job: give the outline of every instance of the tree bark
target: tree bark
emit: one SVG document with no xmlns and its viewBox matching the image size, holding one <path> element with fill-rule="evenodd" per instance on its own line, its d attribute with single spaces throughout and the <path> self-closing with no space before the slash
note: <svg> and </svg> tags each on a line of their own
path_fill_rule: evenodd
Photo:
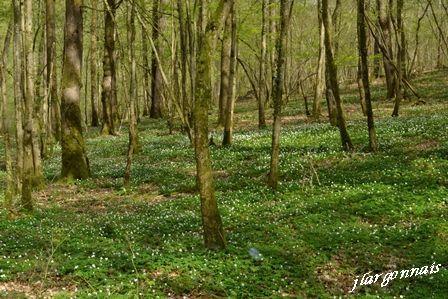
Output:
<svg viewBox="0 0 448 299">
<path fill-rule="evenodd" d="M 82 84 L 82 64 L 83 46 L 82 42 L 83 28 L 82 0 L 66 0 L 66 17 L 64 33 L 64 58 L 63 63 L 62 86 L 62 166 L 61 177 L 68 179 L 84 179 L 90 176 L 89 162 L 87 158 L 84 139 L 82 129 L 82 121 L 80 105 L 80 91 Z"/>
<path fill-rule="evenodd" d="M 320 38 L 319 45 L 319 55 L 318 60 L 316 80 L 314 93 L 313 110 L 313 118 L 318 119 L 321 113 L 321 102 L 324 89 L 325 71 L 325 35 L 324 28 L 322 20 L 321 5 L 321 0 L 318 0 L 318 11 L 319 33 Z"/>
<path fill-rule="evenodd" d="M 276 49 L 277 65 L 274 83 L 273 97 L 274 107 L 274 113 L 273 115 L 274 119 L 272 137 L 271 152 L 270 171 L 268 177 L 268 184 L 271 188 L 276 189 L 278 185 L 279 177 L 279 164 L 280 142 L 282 104 L 284 88 L 284 78 L 286 46 L 286 41 L 287 37 L 289 20 L 288 7 L 289 0 L 280 0 L 280 31 L 276 43 Z"/>
<path fill-rule="evenodd" d="M 13 197 L 15 193 L 14 173 L 12 151 L 12 143 L 10 131 L 11 127 L 11 122 L 7 121 L 11 119 L 8 115 L 8 109 L 9 105 L 7 93 L 6 71 L 7 67 L 7 61 L 13 27 L 13 23 L 10 22 L 5 36 L 4 45 L 1 56 L 0 73 L 1 104 L 2 102 L 1 111 L 1 132 L 3 136 L 4 146 L 4 154 L 6 170 L 6 183 L 4 195 L 5 200 L 4 202 L 7 210 L 11 210 L 13 202 Z"/>
<path fill-rule="evenodd" d="M 56 39 L 55 16 L 55 0 L 46 0 L 46 44 L 47 48 L 46 52 L 47 56 L 47 78 L 46 82 L 49 93 L 49 102 L 51 106 L 51 119 L 53 135 L 56 140 L 60 142 L 61 132 L 61 119 L 60 102 L 58 97 L 57 86 L 57 73 L 56 50 Z"/>
<path fill-rule="evenodd" d="M 91 127 L 99 127 L 98 101 L 99 97 L 98 80 L 98 68 L 97 70 L 98 62 L 98 45 L 97 47 L 98 40 L 98 36 L 96 33 L 98 24 L 97 20 L 98 16 L 97 7 L 98 9 L 98 0 L 92 0 L 92 13 L 90 27 L 91 32 L 90 47 L 90 78 L 91 100 Z"/>
<path fill-rule="evenodd" d="M 105 14 L 105 18 L 104 22 L 105 26 L 104 46 L 103 71 L 103 78 L 101 98 L 102 104 L 102 135 L 116 135 L 115 126 L 115 122 L 117 118 L 116 95 L 116 65 L 115 61 L 116 57 L 115 48 L 115 15 L 116 7 L 115 0 L 106 0 L 104 6 Z"/>
<path fill-rule="evenodd" d="M 128 52 L 131 62 L 131 69 L 129 89 L 129 138 L 127 160 L 124 178 L 124 185 L 129 187 L 130 181 L 132 160 L 134 154 L 138 152 L 139 146 L 138 138 L 137 121 L 135 109 L 135 102 L 137 95 L 137 90 L 136 79 L 137 74 L 135 48 L 133 47 L 129 47 Z M 135 23 L 135 8 L 134 4 L 129 4 L 131 12 L 128 12 L 128 18 L 127 22 L 128 28 L 128 41 L 129 45 L 133 45 L 135 41 L 136 32 Z"/>
<path fill-rule="evenodd" d="M 13 67 L 14 73 L 13 77 L 14 87 L 14 103 L 15 111 L 14 109 L 15 123 L 15 136 L 17 152 L 16 155 L 16 190 L 22 190 L 23 168 L 23 159 L 24 155 L 23 146 L 23 139 L 24 135 L 23 128 L 23 93 L 22 91 L 24 87 L 21 70 L 23 61 L 21 53 L 22 49 L 21 24 L 22 20 L 20 4 L 20 0 L 13 0 L 13 9 L 14 17 L 13 15 L 14 22 L 13 29 L 14 33 L 13 40 Z"/>
<path fill-rule="evenodd" d="M 369 147 L 371 151 L 376 152 L 378 149 L 378 144 L 376 135 L 372 105 L 371 93 L 370 86 L 369 78 L 368 61 L 367 38 L 365 16 L 365 0 L 358 0 L 358 45 L 360 60 L 360 67 L 365 103 L 367 119 L 369 138 Z"/>
<path fill-rule="evenodd" d="M 152 77 L 151 89 L 152 93 L 152 99 L 150 113 L 150 117 L 155 119 L 163 117 L 162 111 L 163 103 L 163 82 L 162 77 L 158 63 L 156 59 L 153 50 L 152 61 L 152 69 L 151 73 Z M 164 6 L 165 2 L 164 0 L 153 0 L 153 39 L 157 53 L 159 53 L 159 57 L 161 58 L 162 48 L 162 42 L 160 36 L 164 29 L 164 19 L 162 11 Z"/>
<path fill-rule="evenodd" d="M 322 11 L 325 35 L 325 45 L 326 57 L 328 72 L 329 80 L 335 101 L 336 105 L 337 115 L 337 120 L 338 126 L 340 133 L 341 138 L 342 146 L 345 151 L 353 151 L 353 146 L 349 135 L 347 129 L 340 96 L 337 67 L 334 60 L 332 41 L 332 32 L 330 26 L 328 7 L 328 0 L 322 0 Z"/>
<path fill-rule="evenodd" d="M 145 34 L 145 30 L 142 25 L 142 46 L 143 68 L 143 91 L 144 89 L 143 96 L 143 116 L 149 116 L 150 106 L 151 91 L 150 80 L 150 66 L 148 57 L 149 53 L 147 39 Z"/>
<path fill-rule="evenodd" d="M 266 85 L 266 75 L 267 77 L 266 68 L 266 64 L 268 56 L 267 49 L 267 34 L 269 30 L 267 16 L 268 18 L 268 0 L 262 0 L 262 17 L 261 40 L 261 45 L 260 64 L 259 75 L 258 98 L 258 126 L 260 130 L 266 127 L 265 106 L 268 97 Z"/>
<path fill-rule="evenodd" d="M 237 27 L 236 12 L 234 6 L 234 0 L 230 0 L 232 4 L 231 13 L 229 17 L 231 20 L 231 41 L 229 73 L 229 83 L 227 97 L 226 102 L 225 117 L 225 121 L 223 139 L 222 145 L 225 146 L 231 145 L 233 140 L 233 128 L 234 110 L 236 95 L 236 78 L 238 50 L 237 49 Z"/>
<path fill-rule="evenodd" d="M 390 8 L 386 0 L 377 0 L 378 19 L 381 30 L 381 34 L 384 46 L 387 51 L 387 56 L 393 58 L 393 52 L 391 27 Z M 393 67 L 390 60 L 383 56 L 383 61 L 386 80 L 387 92 L 387 98 L 392 99 L 395 94 L 395 77 Z"/>
<path fill-rule="evenodd" d="M 23 14 L 24 18 L 22 21 L 23 28 L 22 37 L 23 42 L 24 66 L 23 70 L 25 79 L 23 119 L 23 169 L 22 192 L 22 203 L 24 208 L 29 211 L 33 210 L 33 204 L 31 194 L 33 187 L 40 185 L 43 181 L 42 167 L 41 164 L 40 150 L 35 141 L 37 137 L 35 119 L 33 118 L 34 96 L 35 88 L 34 90 L 35 71 L 33 47 L 32 48 L 33 38 L 33 24 L 32 19 L 33 15 L 32 0 L 25 0 L 23 6 Z"/>
<path fill-rule="evenodd" d="M 224 32 L 222 41 L 221 56 L 221 75 L 219 99 L 219 109 L 218 124 L 224 126 L 226 119 L 226 112 L 227 102 L 229 98 L 230 84 L 230 66 L 231 64 L 230 59 L 232 43 L 232 21 L 230 15 L 225 22 Z"/>
<path fill-rule="evenodd" d="M 402 81 L 404 77 L 405 69 L 404 61 L 406 53 L 405 52 L 405 41 L 402 10 L 403 12 L 403 0 L 397 0 L 396 4 L 397 22 L 396 26 L 397 36 L 397 79 L 395 82 L 395 99 L 394 108 L 392 114 L 393 118 L 399 116 L 399 112 L 400 106 L 403 96 Z"/>
<path fill-rule="evenodd" d="M 199 12 L 198 25 L 196 68 L 195 93 L 195 103 L 193 112 L 194 126 L 194 135 L 195 151 L 197 171 L 197 185 L 200 193 L 202 221 L 204 233 L 204 238 L 205 246 L 209 249 L 223 249 L 226 244 L 223 227 L 216 200 L 214 186 L 208 136 L 208 116 L 209 106 L 212 99 L 212 91 L 210 74 L 212 39 L 216 31 L 217 24 L 223 14 L 224 5 L 228 0 L 221 0 L 216 12 L 207 23 L 206 18 L 208 14 L 208 6 L 206 0 L 199 0 L 198 8 Z"/>
</svg>

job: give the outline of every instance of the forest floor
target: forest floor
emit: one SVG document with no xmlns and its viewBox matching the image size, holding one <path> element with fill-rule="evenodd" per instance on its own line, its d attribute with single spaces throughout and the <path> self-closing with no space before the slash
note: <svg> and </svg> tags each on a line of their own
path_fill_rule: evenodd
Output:
<svg viewBox="0 0 448 299">
<path fill-rule="evenodd" d="M 413 81 L 425 102 L 417 106 L 415 98 L 404 102 L 400 118 L 391 118 L 392 104 L 380 98 L 385 93 L 380 84 L 374 88 L 376 123 L 381 152 L 375 154 L 365 152 L 368 142 L 365 118 L 359 112 L 355 88 L 343 90 L 349 130 L 356 148 L 353 154 L 342 153 L 337 129 L 328 125 L 326 118 L 314 123 L 303 116 L 303 102 L 291 101 L 286 109 L 281 144 L 281 185 L 276 193 L 264 184 L 269 165 L 271 129 L 257 130 L 255 101 L 237 102 L 234 146 L 228 147 L 212 146 L 212 154 L 218 198 L 228 242 L 224 252 L 210 252 L 203 249 L 199 199 L 195 192 L 195 170 L 194 153 L 186 137 L 180 133 L 168 136 L 165 122 L 144 119 L 140 125 L 141 152 L 135 157 L 131 189 L 124 189 L 122 183 L 128 137 L 125 131 L 119 137 L 99 137 L 96 129 L 89 130 L 88 151 L 93 178 L 68 185 L 56 181 L 60 168 L 59 148 L 55 148 L 54 157 L 45 161 L 46 188 L 35 193 L 37 212 L 9 219 L 0 211 L 0 297 L 14 298 L 27 297 L 87 297 L 106 298 L 112 295 L 154 297 L 296 297 L 323 298 L 346 295 L 353 287 L 356 276 L 369 272 L 379 273 L 440 264 L 444 265 L 439 273 L 407 279 L 396 279 L 383 288 L 379 283 L 356 288 L 356 294 L 361 297 L 447 298 L 448 288 L 448 70 L 427 74 Z M 249 254 L 249 248 L 256 248 L 264 258 L 256 262 Z M 4 185 L 4 172 L 0 172 L 0 193 Z M 220 135 L 216 129 L 213 139 L 218 143 Z"/>
</svg>

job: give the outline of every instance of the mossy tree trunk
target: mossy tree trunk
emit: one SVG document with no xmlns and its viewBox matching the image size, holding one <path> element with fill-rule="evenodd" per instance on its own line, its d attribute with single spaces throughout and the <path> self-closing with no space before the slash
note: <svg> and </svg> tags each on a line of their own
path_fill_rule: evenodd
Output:
<svg viewBox="0 0 448 299">
<path fill-rule="evenodd" d="M 72 179 L 84 179 L 90 176 L 90 170 L 85 147 L 85 143 L 82 131 L 82 122 L 80 104 L 80 91 L 82 83 L 81 71 L 82 65 L 83 46 L 82 42 L 83 28 L 82 0 L 66 0 L 66 16 L 64 38 L 64 50 L 62 82 L 62 170 L 61 174 L 63 178 Z"/>
<path fill-rule="evenodd" d="M 276 55 L 277 61 L 273 92 L 274 111 L 273 115 L 274 119 L 272 137 L 270 171 L 268 177 L 268 184 L 271 188 L 276 189 L 278 185 L 279 177 L 279 165 L 280 143 L 280 138 L 282 119 L 281 119 L 283 95 L 284 91 L 285 62 L 286 52 L 286 42 L 290 17 L 288 9 L 288 4 L 291 0 L 280 0 L 280 31 L 276 43 Z"/>
<path fill-rule="evenodd" d="M 349 135 L 347 129 L 340 95 L 338 77 L 337 67 L 334 60 L 332 36 L 332 31 L 330 27 L 330 22 L 328 4 L 328 0 L 322 0 L 322 16 L 324 25 L 325 37 L 325 47 L 326 57 L 328 72 L 328 79 L 331 86 L 332 92 L 335 100 L 337 115 L 337 122 L 341 138 L 342 146 L 345 151 L 353 151 L 353 146 Z"/>
<path fill-rule="evenodd" d="M 362 80 L 362 85 L 364 93 L 365 106 L 366 110 L 367 120 L 369 136 L 369 146 L 371 151 L 376 152 L 378 149 L 378 145 L 374 122 L 374 117 L 373 112 L 370 85 L 369 79 L 368 58 L 367 39 L 366 26 L 365 15 L 366 9 L 365 0 L 358 0 L 358 44 L 360 60 L 360 68 Z"/>
<path fill-rule="evenodd" d="M 227 13 L 223 13 L 225 4 L 228 4 L 226 0 L 221 0 L 217 10 L 207 22 L 206 16 L 208 16 L 208 5 L 206 0 L 200 0 L 198 6 L 199 16 L 197 25 L 198 25 L 196 68 L 195 103 L 193 112 L 194 126 L 194 138 L 197 173 L 197 184 L 200 192 L 202 220 L 205 246 L 209 249 L 223 249 L 226 244 L 222 222 L 218 208 L 215 193 L 213 178 L 208 136 L 209 131 L 208 126 L 208 116 L 209 106 L 212 100 L 212 90 L 210 73 L 211 65 L 211 56 L 212 40 L 217 30 L 218 23 L 221 21 L 221 16 Z"/>
</svg>

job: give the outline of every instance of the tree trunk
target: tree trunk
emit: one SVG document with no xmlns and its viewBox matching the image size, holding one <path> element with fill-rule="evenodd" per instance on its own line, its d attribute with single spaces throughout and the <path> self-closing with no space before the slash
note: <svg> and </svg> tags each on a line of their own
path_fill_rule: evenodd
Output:
<svg viewBox="0 0 448 299">
<path fill-rule="evenodd" d="M 197 172 L 197 184 L 200 193 L 202 220 L 205 246 L 209 249 L 223 249 L 225 246 L 225 240 L 223 227 L 216 200 L 214 186 L 208 136 L 208 116 L 209 106 L 212 99 L 212 91 L 210 74 L 211 62 L 211 55 L 212 39 L 216 31 L 216 26 L 220 19 L 221 13 L 215 13 L 211 19 L 206 23 L 206 18 L 208 9 L 207 0 L 200 0 L 198 6 L 199 13 L 198 28 L 198 38 L 196 70 L 195 91 L 195 103 L 193 113 L 195 139 L 194 137 Z M 225 1 L 221 1 L 218 8 L 218 12 L 222 11 Z"/>
<path fill-rule="evenodd" d="M 403 98 L 402 81 L 404 76 L 404 72 L 405 66 L 404 67 L 405 51 L 405 42 L 403 20 L 402 12 L 403 10 L 403 0 L 397 0 L 396 4 L 397 22 L 396 26 L 397 36 L 397 79 L 395 82 L 395 101 L 392 116 L 395 117 L 399 116 L 399 112 L 400 104 Z"/>
<path fill-rule="evenodd" d="M 150 113 L 150 117 L 156 119 L 162 117 L 163 97 L 163 84 L 162 77 L 158 63 L 156 59 L 153 50 L 152 61 L 152 69 L 151 73 L 152 77 L 151 89 L 152 93 L 152 99 Z M 162 58 L 162 41 L 160 37 L 160 33 L 164 31 L 164 18 L 162 13 L 165 2 L 164 0 L 153 0 L 153 39 L 157 53 L 159 53 L 159 57 Z"/>
<path fill-rule="evenodd" d="M 91 127 L 99 127 L 98 102 L 99 97 L 98 80 L 98 71 L 97 67 L 98 55 L 98 45 L 97 47 L 98 40 L 98 36 L 96 33 L 98 24 L 97 23 L 98 14 L 97 10 L 98 6 L 98 0 L 92 0 L 92 12 L 90 28 L 91 32 L 90 49 L 90 78 L 91 100 Z"/>
<path fill-rule="evenodd" d="M 274 118 L 272 138 L 270 170 L 268 177 L 268 184 L 271 188 L 276 189 L 278 185 L 279 175 L 279 162 L 280 144 L 281 122 L 282 104 L 284 87 L 283 83 L 284 77 L 286 46 L 286 42 L 289 22 L 288 7 L 289 0 L 280 0 L 280 31 L 276 42 L 276 46 L 277 68 L 274 83 L 273 96 L 274 108 L 274 112 L 273 116 Z"/>
<path fill-rule="evenodd" d="M 337 120 L 338 126 L 340 133 L 342 145 L 345 151 L 353 151 L 353 146 L 349 135 L 347 129 L 340 96 L 337 69 L 334 59 L 333 53 L 332 38 L 332 32 L 330 26 L 329 14 L 328 9 L 328 0 L 322 0 L 322 11 L 324 27 L 325 35 L 325 45 L 327 66 L 328 70 L 329 80 L 335 101 L 336 105 L 337 115 Z"/>
<path fill-rule="evenodd" d="M 321 102 L 324 88 L 325 72 L 325 34 L 322 20 L 321 5 L 321 0 L 318 0 L 318 10 L 319 32 L 320 39 L 319 44 L 319 53 L 317 69 L 316 81 L 314 93 L 313 110 L 313 118 L 318 119 L 321 113 Z"/>
<path fill-rule="evenodd" d="M 363 82 L 363 71 L 362 69 L 363 65 L 361 59 L 361 55 L 358 59 L 357 74 L 357 81 L 359 97 L 362 110 L 364 116 L 367 116 L 366 106 L 365 99 L 365 94 Z"/>
<path fill-rule="evenodd" d="M 103 78 L 101 98 L 102 104 L 102 135 L 116 135 L 115 126 L 115 122 L 117 118 L 116 95 L 116 65 L 115 61 L 116 57 L 115 48 L 115 15 L 116 7 L 115 0 L 107 0 L 104 5 L 105 21 L 104 20 L 105 28 L 104 48 L 103 69 Z"/>
<path fill-rule="evenodd" d="M 143 67 L 143 86 L 144 84 L 143 91 L 144 89 L 143 96 L 143 116 L 149 116 L 150 106 L 150 97 L 151 93 L 150 80 L 149 71 L 150 73 L 150 66 L 148 56 L 149 55 L 147 39 L 145 34 L 145 30 L 142 25 L 142 45 Z"/>
<path fill-rule="evenodd" d="M 371 95 L 369 78 L 368 61 L 367 38 L 365 16 L 365 0 L 358 0 L 358 39 L 360 62 L 360 66 L 365 103 L 369 136 L 369 147 L 371 151 L 376 152 L 378 149 L 378 144 L 376 135 L 372 105 L 371 100 Z"/>
<path fill-rule="evenodd" d="M 80 104 L 80 91 L 82 84 L 82 79 L 81 75 L 83 48 L 82 40 L 83 30 L 82 1 L 76 0 L 66 0 L 66 18 L 64 38 L 64 53 L 62 83 L 62 165 L 61 177 L 68 179 L 84 179 L 90 176 L 90 172 L 82 130 L 82 122 Z"/>
<path fill-rule="evenodd" d="M 391 27 L 390 8 L 386 0 L 377 0 L 378 19 L 381 30 L 382 35 L 382 41 L 387 52 L 387 56 L 391 58 L 393 57 L 393 52 Z M 386 80 L 387 92 L 387 98 L 392 99 L 395 94 L 395 77 L 393 67 L 390 60 L 383 55 L 383 61 Z"/>
<path fill-rule="evenodd" d="M 184 7 L 181 0 L 177 0 L 177 4 L 179 23 L 180 48 L 181 76 L 181 86 L 180 90 L 181 94 L 182 111 L 185 122 L 184 128 L 191 142 L 193 139 L 193 132 L 192 132 L 190 119 L 192 106 L 191 104 L 191 100 L 187 91 L 187 78 L 188 80 L 187 72 L 188 50 L 189 46 L 188 41 L 188 34 L 187 29 L 190 27 L 185 24 L 186 20 L 184 18 Z M 191 65 L 191 72 L 193 72 L 193 68 Z"/>
<path fill-rule="evenodd" d="M 218 125 L 225 125 L 226 118 L 226 114 L 227 100 L 229 99 L 230 83 L 230 67 L 231 63 L 230 61 L 232 42 L 232 21 L 230 15 L 226 20 L 222 42 L 221 55 L 221 75 L 219 99 L 219 108 Z"/>
<path fill-rule="evenodd" d="M 227 97 L 226 101 L 225 117 L 225 121 L 223 139 L 222 145 L 227 146 L 232 144 L 233 136 L 233 128 L 234 110 L 236 95 L 236 77 L 238 52 L 237 47 L 237 21 L 236 12 L 234 6 L 234 2 L 235 1 L 231 0 L 232 3 L 231 14 L 228 19 L 231 19 L 231 44 L 229 74 L 229 83 Z"/>
<path fill-rule="evenodd" d="M 23 44 L 23 51 L 25 60 L 24 65 L 25 90 L 24 94 L 23 125 L 23 169 L 22 192 L 22 203 L 24 208 L 29 211 L 33 210 L 33 204 L 31 194 L 33 187 L 40 185 L 43 181 L 42 167 L 41 164 L 40 150 L 35 141 L 37 136 L 35 121 L 33 117 L 34 97 L 34 85 L 35 75 L 34 56 L 32 44 L 33 42 L 33 26 L 32 19 L 33 15 L 32 0 L 25 0 L 23 5 L 24 13 L 22 14 L 24 18 L 22 22 L 23 30 L 22 36 Z"/>
<path fill-rule="evenodd" d="M 12 207 L 13 196 L 15 195 L 14 170 L 13 166 L 12 147 L 11 136 L 10 132 L 12 123 L 7 120 L 11 119 L 8 115 L 8 110 L 9 106 L 7 92 L 7 76 L 6 78 L 7 61 L 13 27 L 13 23 L 9 23 L 5 38 L 4 45 L 2 52 L 0 68 L 0 78 L 1 100 L 2 105 L 1 108 L 1 126 L 4 144 L 4 155 L 6 170 L 6 183 L 4 195 L 6 209 L 10 210 Z"/>
<path fill-rule="evenodd" d="M 58 95 L 57 86 L 57 78 L 56 45 L 55 11 L 55 0 L 46 0 L 46 44 L 47 48 L 46 52 L 47 56 L 47 78 L 46 82 L 49 93 L 49 102 L 51 106 L 51 119 L 53 135 L 57 141 L 60 141 L 61 135 L 61 118 L 60 103 Z"/>
<path fill-rule="evenodd" d="M 22 19 L 20 5 L 20 0 L 13 0 L 14 20 L 14 24 L 13 31 L 14 29 L 13 46 L 13 67 L 14 73 L 13 77 L 14 87 L 14 105 L 15 109 L 14 113 L 15 119 L 16 146 L 17 150 L 16 159 L 16 191 L 22 190 L 23 168 L 23 158 L 24 154 L 23 147 L 23 139 L 24 135 L 23 128 L 23 117 L 22 113 L 23 109 L 23 95 L 22 91 L 24 87 L 21 70 L 22 68 L 22 54 L 21 56 L 22 46 L 21 27 Z"/>
<path fill-rule="evenodd" d="M 135 110 L 135 101 L 137 96 L 136 73 L 136 66 L 135 47 L 129 47 L 128 52 L 131 62 L 131 72 L 130 76 L 129 93 L 129 140 L 128 149 L 127 160 L 124 178 L 124 185 L 128 187 L 130 183 L 131 167 L 133 156 L 138 150 L 139 146 L 138 137 L 137 124 L 137 120 Z M 128 28 L 128 41 L 129 45 L 133 45 L 135 41 L 136 32 L 135 23 L 135 8 L 134 4 L 129 4 L 131 12 L 128 12 L 128 18 L 127 22 Z"/>
<path fill-rule="evenodd" d="M 261 50 L 259 76 L 258 99 L 258 126 L 261 130 L 266 127 L 265 106 L 267 100 L 266 75 L 267 77 L 266 68 L 266 64 L 268 56 L 267 49 L 267 41 L 268 23 L 267 19 L 268 15 L 268 0 L 262 0 L 262 17 L 261 40 Z"/>
</svg>

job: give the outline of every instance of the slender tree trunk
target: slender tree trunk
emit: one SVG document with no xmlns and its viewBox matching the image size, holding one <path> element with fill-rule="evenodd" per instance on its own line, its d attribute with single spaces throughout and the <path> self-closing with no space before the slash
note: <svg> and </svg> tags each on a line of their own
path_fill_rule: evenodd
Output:
<svg viewBox="0 0 448 299">
<path fill-rule="evenodd" d="M 287 37 L 289 20 L 288 9 L 289 0 L 280 0 L 280 31 L 276 43 L 277 70 L 275 75 L 273 95 L 274 107 L 274 118 L 272 138 L 270 170 L 268 177 L 268 184 L 271 188 L 276 189 L 278 185 L 279 177 L 279 160 L 280 148 L 281 118 L 284 87 L 283 83 L 284 77 L 286 46 L 286 41 Z"/>
<path fill-rule="evenodd" d="M 381 75 L 380 69 L 381 71 L 380 63 L 380 59 L 379 57 L 381 53 L 378 42 L 375 39 L 374 44 L 374 66 L 373 75 L 375 79 L 381 78 L 380 77 L 380 73 Z"/>
<path fill-rule="evenodd" d="M 223 139 L 222 145 L 227 146 L 232 144 L 233 136 L 233 129 L 234 109 L 236 97 L 236 77 L 238 52 L 237 47 L 237 18 L 233 0 L 231 0 L 232 3 L 231 14 L 228 19 L 231 19 L 231 44 L 229 74 L 229 89 L 227 95 L 225 114 L 225 121 Z"/>
<path fill-rule="evenodd" d="M 198 8 L 199 12 L 198 27 L 198 38 L 195 89 L 195 103 L 193 112 L 194 116 L 195 150 L 197 170 L 197 185 L 199 189 L 201 201 L 202 222 L 204 231 L 204 238 L 205 246 L 210 249 L 220 249 L 224 248 L 226 244 L 223 227 L 216 200 L 214 186 L 208 136 L 208 114 L 209 108 L 212 98 L 212 91 L 210 74 L 212 39 L 216 31 L 217 23 L 220 21 L 225 1 L 221 1 L 217 11 L 210 20 L 206 21 L 206 17 L 208 14 L 208 6 L 206 0 L 199 0 Z"/>
<path fill-rule="evenodd" d="M 371 151 L 376 152 L 378 149 L 378 144 L 375 129 L 371 95 L 369 78 L 368 61 L 367 38 L 365 16 L 365 0 L 358 0 L 358 44 L 360 60 L 360 67 L 362 79 L 366 110 L 369 136 L 369 146 Z"/>
<path fill-rule="evenodd" d="M 98 57 L 98 45 L 97 47 L 98 39 L 97 31 L 98 21 L 97 23 L 98 15 L 97 9 L 98 7 L 98 0 L 92 0 L 92 11 L 90 27 L 91 32 L 90 47 L 90 79 L 91 101 L 91 127 L 99 127 L 98 101 L 99 97 L 98 80 L 97 81 L 98 73 L 97 65 Z"/>
<path fill-rule="evenodd" d="M 82 84 L 82 78 L 81 76 L 83 48 L 82 40 L 83 28 L 82 1 L 76 0 L 66 0 L 66 18 L 64 40 L 64 56 L 62 80 L 62 169 L 61 174 L 63 178 L 72 179 L 84 179 L 90 176 L 89 162 L 87 158 L 84 139 L 82 129 L 82 122 L 80 104 L 80 91 Z"/>
<path fill-rule="evenodd" d="M 14 19 L 13 56 L 13 67 L 14 73 L 13 78 L 14 86 L 15 128 L 17 154 L 16 155 L 16 190 L 22 190 L 23 168 L 23 159 L 24 155 L 23 146 L 23 140 L 24 136 L 23 127 L 23 93 L 22 91 L 24 87 L 21 69 L 22 67 L 22 54 L 21 56 L 22 47 L 21 26 L 22 20 L 20 4 L 20 0 L 13 0 Z"/>
<path fill-rule="evenodd" d="M 395 82 L 395 101 L 392 116 L 395 117 L 399 116 L 399 111 L 401 102 L 403 98 L 402 82 L 404 75 L 404 64 L 403 64 L 405 57 L 404 58 L 405 53 L 404 42 L 405 42 L 403 29 L 404 30 L 402 14 L 403 8 L 403 0 L 397 0 L 396 4 L 397 22 L 396 26 L 397 34 L 397 79 Z"/>
<path fill-rule="evenodd" d="M 105 28 L 104 48 L 103 69 L 103 78 L 101 98 L 102 104 L 102 135 L 116 135 L 115 124 L 117 118 L 116 95 L 116 65 L 115 61 L 116 57 L 115 48 L 115 13 L 116 7 L 115 0 L 107 0 L 104 5 L 105 21 L 104 20 Z"/>
<path fill-rule="evenodd" d="M 366 106 L 365 97 L 365 93 L 363 83 L 363 72 L 362 67 L 363 67 L 361 59 L 361 57 L 360 56 L 358 60 L 357 73 L 357 81 L 359 97 L 362 110 L 364 116 L 367 116 Z"/>
<path fill-rule="evenodd" d="M 24 97 L 23 138 L 23 169 L 22 192 L 22 203 L 24 208 L 29 211 L 33 210 L 33 204 L 31 194 L 33 187 L 41 184 L 43 179 L 40 152 L 39 148 L 35 142 L 37 135 L 35 121 L 33 117 L 34 97 L 34 84 L 35 76 L 34 55 L 32 46 L 33 36 L 33 26 L 32 19 L 33 15 L 32 0 L 24 0 L 24 18 L 22 22 L 23 28 L 22 38 L 23 42 L 24 63 L 25 83 Z"/>
<path fill-rule="evenodd" d="M 378 19 L 381 30 L 382 35 L 382 41 L 387 52 L 387 56 L 391 58 L 393 57 L 393 52 L 391 26 L 390 8 L 386 0 L 377 0 Z M 387 98 L 392 99 L 395 94 L 395 76 L 393 67 L 390 60 L 383 56 L 383 61 L 386 80 L 387 92 Z"/>
<path fill-rule="evenodd" d="M 128 148 L 127 161 L 124 178 L 124 185 L 129 187 L 130 181 L 131 171 L 131 167 L 133 156 L 138 150 L 139 146 L 138 137 L 137 124 L 137 120 L 135 110 L 135 100 L 137 96 L 136 73 L 137 69 L 136 66 L 135 47 L 129 47 L 128 52 L 131 62 L 131 69 L 129 89 L 129 134 L 129 141 Z M 128 12 L 128 18 L 127 22 L 128 28 L 128 44 L 133 45 L 135 41 L 136 32 L 135 23 L 135 8 L 134 4 L 129 4 L 131 12 Z"/>
<path fill-rule="evenodd" d="M 327 66 L 328 68 L 329 81 L 331 85 L 336 105 L 338 127 L 340 132 L 342 145 L 345 151 L 353 151 L 353 146 L 349 135 L 347 129 L 340 96 L 337 69 L 334 59 L 333 53 L 332 38 L 332 33 L 330 26 L 328 7 L 328 0 L 322 0 L 322 10 L 325 35 L 325 45 Z"/>
<path fill-rule="evenodd" d="M 156 119 L 162 117 L 163 97 L 163 81 L 159 66 L 154 54 L 153 52 L 152 59 L 152 81 L 151 85 L 152 97 L 151 95 L 152 100 L 151 104 L 150 117 Z M 160 37 L 162 31 L 163 32 L 165 26 L 164 25 L 163 8 L 166 0 L 153 0 L 153 39 L 157 53 L 162 53 L 162 41 Z"/>
<path fill-rule="evenodd" d="M 143 97 L 143 116 L 149 116 L 150 106 L 150 97 L 151 93 L 150 78 L 149 74 L 150 72 L 150 66 L 148 57 L 149 53 L 147 39 L 145 34 L 145 30 L 142 25 L 142 45 L 143 67 L 143 86 L 144 84 L 143 90 L 144 88 Z"/>
<path fill-rule="evenodd" d="M 230 69 L 231 61 L 230 61 L 232 42 L 232 21 L 230 15 L 226 20 L 222 42 L 221 55 L 221 75 L 219 99 L 219 109 L 218 124 L 224 126 L 226 119 L 226 114 L 227 100 L 229 99 L 230 83 Z"/>
<path fill-rule="evenodd" d="M 319 32 L 320 37 L 319 46 L 319 55 L 317 69 L 316 81 L 314 93 L 313 110 L 313 118 L 318 119 L 321 113 L 321 102 L 324 89 L 325 71 L 325 34 L 322 20 L 321 5 L 321 0 L 318 0 L 318 10 Z"/>
<path fill-rule="evenodd" d="M 261 47 L 259 76 L 258 97 L 258 128 L 262 129 L 266 127 L 265 106 L 267 100 L 266 75 L 267 77 L 266 68 L 266 64 L 268 56 L 267 49 L 267 44 L 268 22 L 267 18 L 268 16 L 268 0 L 262 0 L 262 17 L 261 40 Z"/>
<path fill-rule="evenodd" d="M 193 139 L 193 134 L 191 127 L 191 123 L 190 119 L 192 107 L 191 100 L 188 93 L 187 88 L 187 84 L 188 76 L 187 72 L 188 52 L 189 47 L 188 38 L 188 34 L 187 29 L 190 27 L 185 24 L 186 21 L 184 15 L 184 7 L 181 0 L 177 0 L 177 4 L 179 23 L 180 49 L 181 77 L 181 89 L 180 87 L 183 117 L 186 123 L 183 128 L 186 132 L 191 142 Z"/>
<path fill-rule="evenodd" d="M 57 141 L 60 141 L 61 135 L 61 118 L 60 103 L 58 95 L 57 86 L 57 73 L 56 50 L 56 39 L 55 16 L 55 0 L 46 0 L 46 24 L 47 68 L 47 78 L 46 82 L 49 93 L 49 102 L 51 106 L 51 118 L 53 135 Z"/>
<path fill-rule="evenodd" d="M 5 36 L 4 45 L 2 52 L 0 70 L 1 103 L 2 103 L 1 110 L 1 126 L 4 144 L 4 155 L 6 167 L 6 183 L 4 196 L 5 198 L 5 207 L 9 210 L 11 210 L 15 193 L 14 173 L 12 151 L 12 143 L 10 131 L 11 129 L 11 123 L 8 111 L 9 105 L 7 93 L 7 79 L 6 74 L 8 53 L 13 29 L 13 23 L 10 22 Z"/>
</svg>

